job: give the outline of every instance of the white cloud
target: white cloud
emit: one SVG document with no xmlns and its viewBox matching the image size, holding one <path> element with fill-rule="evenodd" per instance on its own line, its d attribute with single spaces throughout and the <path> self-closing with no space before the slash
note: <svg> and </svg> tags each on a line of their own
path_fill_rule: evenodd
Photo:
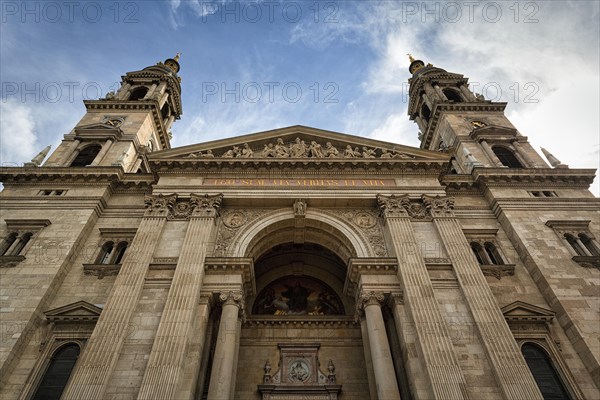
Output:
<svg viewBox="0 0 600 400">
<path fill-rule="evenodd" d="M 36 126 L 31 110 L 26 104 L 13 100 L 9 100 L 0 102 L 0 160 L 3 165 L 11 165 L 27 161 L 36 155 L 36 145 L 37 141 Z"/>
</svg>

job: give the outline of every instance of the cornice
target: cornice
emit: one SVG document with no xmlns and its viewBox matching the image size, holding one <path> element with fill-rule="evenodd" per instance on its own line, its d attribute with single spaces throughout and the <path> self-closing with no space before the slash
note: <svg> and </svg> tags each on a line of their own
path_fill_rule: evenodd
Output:
<svg viewBox="0 0 600 400">
<path fill-rule="evenodd" d="M 251 159 L 237 158 L 214 158 L 208 159 L 173 158 L 169 159 L 157 159 L 149 160 L 152 171 L 158 173 L 196 173 L 201 172 L 205 174 L 215 173 L 222 174 L 233 171 L 237 174 L 249 174 L 264 171 L 280 170 L 288 172 L 301 171 L 304 175 L 309 171 L 320 173 L 325 170 L 331 174 L 356 173 L 387 171 L 391 174 L 439 174 L 446 171 L 449 161 L 432 160 L 366 159 L 291 159 L 255 158 Z"/>
<path fill-rule="evenodd" d="M 424 138 L 421 143 L 421 148 L 425 149 L 429 148 L 438 124 L 440 116 L 444 112 L 466 112 L 470 111 L 487 112 L 503 112 L 508 104 L 505 102 L 462 102 L 456 103 L 452 102 L 439 102 L 435 103 L 431 112 L 431 116 L 427 130 L 424 134 Z M 410 113 L 410 120 L 414 119 L 416 111 Z"/>
</svg>

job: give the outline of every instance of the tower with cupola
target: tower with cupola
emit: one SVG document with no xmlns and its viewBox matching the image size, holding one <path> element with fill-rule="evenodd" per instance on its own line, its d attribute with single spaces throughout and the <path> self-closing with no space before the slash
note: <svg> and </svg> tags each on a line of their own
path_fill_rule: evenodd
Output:
<svg viewBox="0 0 600 400">
<path fill-rule="evenodd" d="M 441 68 L 425 63 L 410 56 L 409 71 L 412 75 L 409 81 L 410 88 L 408 114 L 420 129 L 419 138 L 423 149 L 449 151 L 453 152 L 452 172 L 461 173 L 470 173 L 474 167 L 507 168 L 548 168 L 547 164 L 529 143 L 527 137 L 521 135 L 504 114 L 507 103 L 487 100 L 480 94 L 476 94 L 470 90 L 467 78 L 460 74 L 449 72 Z"/>
<path fill-rule="evenodd" d="M 147 172 L 148 168 L 142 155 L 153 151 L 169 149 L 171 135 L 170 130 L 175 120 L 180 118 L 182 113 L 181 94 L 181 79 L 178 74 L 180 68 L 179 55 L 138 71 L 129 72 L 122 76 L 121 85 L 117 92 L 109 92 L 103 99 L 83 101 L 88 111 L 70 133 L 64 136 L 63 141 L 47 160 L 44 166 L 78 167 L 91 166 L 113 166 L 122 167 L 125 172 Z"/>
</svg>

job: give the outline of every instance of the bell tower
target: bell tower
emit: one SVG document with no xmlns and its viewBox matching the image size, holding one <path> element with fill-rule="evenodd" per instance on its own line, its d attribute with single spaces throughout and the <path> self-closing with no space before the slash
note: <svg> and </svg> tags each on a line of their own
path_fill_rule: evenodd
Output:
<svg viewBox="0 0 600 400">
<path fill-rule="evenodd" d="M 408 113 L 411 120 L 415 121 L 420 130 L 419 137 L 423 149 L 446 151 L 451 151 L 453 155 L 452 170 L 457 173 L 470 173 L 474 167 L 507 168 L 548 168 L 547 164 L 528 142 L 527 137 L 522 136 L 504 114 L 507 103 L 487 101 L 482 95 L 473 93 L 468 87 L 468 79 L 462 75 L 450 72 L 415 59 L 409 54 L 410 61 L 409 72 L 413 75 L 409 79 L 409 100 Z"/>
<path fill-rule="evenodd" d="M 63 140 L 43 166 L 83 167 L 88 166 L 120 166 L 127 172 L 148 172 L 147 166 L 142 155 L 152 151 L 169 149 L 171 136 L 170 130 L 175 119 L 179 119 L 182 113 L 181 94 L 181 79 L 178 75 L 180 68 L 179 61 L 180 53 L 174 57 L 137 71 L 129 72 L 122 76 L 121 86 L 116 93 L 110 92 L 102 99 L 84 101 L 87 112 L 71 132 L 64 136 Z"/>
</svg>

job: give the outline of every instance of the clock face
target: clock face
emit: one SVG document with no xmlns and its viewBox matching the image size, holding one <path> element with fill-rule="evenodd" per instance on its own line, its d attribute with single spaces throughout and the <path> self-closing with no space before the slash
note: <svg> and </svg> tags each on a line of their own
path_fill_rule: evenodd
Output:
<svg viewBox="0 0 600 400">
<path fill-rule="evenodd" d="M 487 126 L 487 124 L 481 121 L 475 120 L 474 120 L 470 122 L 471 125 L 476 128 L 479 128 Z"/>
</svg>

